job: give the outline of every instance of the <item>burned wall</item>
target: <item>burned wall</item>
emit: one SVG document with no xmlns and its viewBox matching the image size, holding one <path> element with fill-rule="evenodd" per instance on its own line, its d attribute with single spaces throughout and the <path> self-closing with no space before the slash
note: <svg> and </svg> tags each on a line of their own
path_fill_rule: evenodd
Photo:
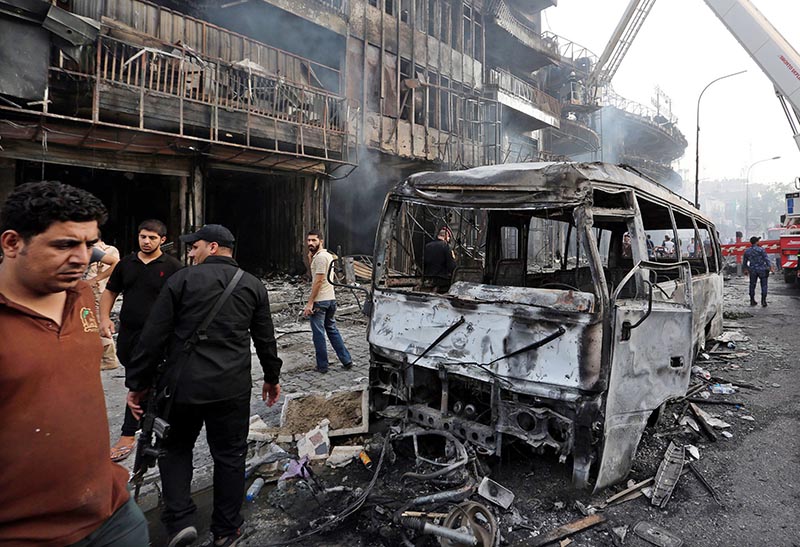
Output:
<svg viewBox="0 0 800 547">
<path fill-rule="evenodd" d="M 325 221 L 329 192 L 329 183 L 322 177 L 287 173 L 283 174 L 257 174 L 215 169 L 210 172 L 206 186 L 206 222 L 223 224 L 232 231 L 237 241 L 235 252 L 236 259 L 244 269 L 259 275 L 280 271 L 298 274 L 305 272 L 305 236 L 308 230 L 315 228 L 326 230 Z"/>
</svg>

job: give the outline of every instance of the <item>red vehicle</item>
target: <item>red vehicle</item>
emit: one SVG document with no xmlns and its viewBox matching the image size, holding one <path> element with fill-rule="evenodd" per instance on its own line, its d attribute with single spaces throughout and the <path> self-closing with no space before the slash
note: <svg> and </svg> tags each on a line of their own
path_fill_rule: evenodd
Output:
<svg viewBox="0 0 800 547">
<path fill-rule="evenodd" d="M 783 223 L 783 233 L 781 233 L 779 241 L 780 245 L 781 267 L 784 273 L 784 279 L 787 283 L 791 283 L 795 282 L 800 274 L 798 267 L 798 254 L 800 254 L 800 192 L 786 193 L 786 214 Z"/>
</svg>

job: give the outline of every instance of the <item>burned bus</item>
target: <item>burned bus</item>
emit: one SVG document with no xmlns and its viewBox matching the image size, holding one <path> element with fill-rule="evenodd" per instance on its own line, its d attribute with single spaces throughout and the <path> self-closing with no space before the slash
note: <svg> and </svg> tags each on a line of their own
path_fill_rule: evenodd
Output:
<svg viewBox="0 0 800 547">
<path fill-rule="evenodd" d="M 399 404 L 412 423 L 453 433 L 487 454 L 499 455 L 506 440 L 518 440 L 538 450 L 553 450 L 562 462 L 571 463 L 574 485 L 600 489 L 625 478 L 646 425 L 666 401 L 687 391 L 693 356 L 722 331 L 722 282 L 719 246 L 714 225 L 686 200 L 628 168 L 599 163 L 528 163 L 481 167 L 462 171 L 417 173 L 399 184 L 387 197 L 375 244 L 369 325 L 371 406 L 375 412 Z M 424 248 L 443 228 L 449 237 L 455 265 L 445 283 L 431 281 L 424 270 Z"/>
</svg>

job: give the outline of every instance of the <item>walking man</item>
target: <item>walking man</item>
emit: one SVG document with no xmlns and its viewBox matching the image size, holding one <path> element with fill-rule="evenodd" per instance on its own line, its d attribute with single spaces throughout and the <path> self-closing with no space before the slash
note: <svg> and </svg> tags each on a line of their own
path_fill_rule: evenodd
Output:
<svg viewBox="0 0 800 547">
<path fill-rule="evenodd" d="M 321 373 L 327 373 L 329 368 L 328 355 L 325 335 L 326 335 L 344 368 L 348 370 L 352 365 L 352 359 L 337 328 L 335 320 L 336 303 L 334 289 L 327 278 L 328 270 L 333 259 L 332 255 L 323 247 L 324 238 L 319 230 L 312 230 L 308 232 L 306 241 L 311 260 L 312 287 L 310 296 L 302 314 L 310 318 L 316 361 L 316 370 Z"/>
<path fill-rule="evenodd" d="M 139 251 L 124 257 L 114 269 L 101 298 L 100 308 L 101 334 L 110 338 L 115 329 L 110 315 L 115 301 L 119 294 L 123 294 L 123 301 L 120 313 L 120 326 L 117 341 L 117 355 L 121 364 L 126 368 L 126 379 L 128 373 L 127 368 L 151 309 L 162 288 L 171 275 L 183 266 L 178 260 L 162 252 L 161 246 L 166 240 L 166 226 L 160 220 L 150 219 L 142 222 L 138 227 L 138 239 Z M 124 419 L 119 440 L 112 446 L 110 456 L 113 462 L 126 459 L 133 450 L 139 423 L 126 405 Z"/>
<path fill-rule="evenodd" d="M 102 353 L 92 290 L 82 279 L 89 263 L 92 245 L 98 238 L 98 226 L 108 216 L 102 203 L 89 192 L 55 182 L 23 183 L 9 195 L 0 212 L 0 244 L 4 256 L 0 273 L 0 383 L 0 545 L 60 545 L 136 547 L 149 545 L 146 519 L 127 491 L 128 471 L 108 460 L 109 435 L 103 388 L 98 368 Z"/>
<path fill-rule="evenodd" d="M 756 306 L 755 292 L 756 284 L 760 279 L 761 291 L 761 306 L 767 307 L 768 276 L 772 270 L 772 266 L 765 250 L 757 244 L 761 238 L 754 236 L 750 238 L 751 247 L 744 252 L 743 257 L 743 266 L 745 273 L 749 272 L 749 284 L 750 306 Z"/>
<path fill-rule="evenodd" d="M 198 538 L 194 522 L 196 508 L 190 496 L 193 447 L 203 425 L 214 462 L 214 496 L 211 529 L 216 547 L 230 547 L 241 537 L 243 521 L 240 510 L 245 492 L 245 463 L 250 412 L 251 378 L 251 337 L 264 374 L 262 398 L 271 407 L 280 395 L 279 374 L 282 363 L 278 357 L 267 293 L 263 283 L 253 276 L 240 270 L 232 255 L 234 236 L 225 226 L 209 224 L 192 234 L 181 236 L 183 242 L 191 245 L 190 255 L 195 265 L 177 272 L 169 279 L 154 305 L 128 369 L 126 384 L 129 389 L 128 404 L 137 418 L 141 418 L 144 399 L 162 356 L 167 353 L 165 373 L 159 386 L 169 386 L 173 401 L 167 419 L 171 426 L 169 435 L 162 446 L 167 452 L 159 460 L 164 506 L 161 517 L 170 535 L 169 547 L 188 545 Z M 233 290 L 215 315 L 212 310 L 230 284 Z M 197 331 L 208 319 L 203 333 Z"/>
</svg>

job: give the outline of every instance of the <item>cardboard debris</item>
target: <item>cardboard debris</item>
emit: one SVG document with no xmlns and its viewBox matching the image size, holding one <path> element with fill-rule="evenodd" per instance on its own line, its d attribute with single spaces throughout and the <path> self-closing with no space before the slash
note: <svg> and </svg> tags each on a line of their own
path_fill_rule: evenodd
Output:
<svg viewBox="0 0 800 547">
<path fill-rule="evenodd" d="M 297 443 L 298 458 L 302 458 L 306 457 L 310 460 L 318 460 L 328 458 L 330 446 L 328 434 L 328 429 L 329 421 L 326 419 L 321 421 L 319 425 L 301 436 Z"/>
<path fill-rule="evenodd" d="M 269 442 L 273 440 L 273 435 L 269 433 L 269 428 L 260 416 L 254 414 L 250 419 L 250 423 L 247 440 L 249 442 Z"/>
<path fill-rule="evenodd" d="M 338 446 L 333 448 L 326 462 L 326 465 L 333 468 L 339 468 L 349 465 L 360 453 L 364 449 L 360 444 L 355 446 Z"/>
<path fill-rule="evenodd" d="M 715 340 L 722 343 L 735 342 L 746 342 L 751 339 L 741 331 L 731 330 L 725 332 Z"/>
</svg>

